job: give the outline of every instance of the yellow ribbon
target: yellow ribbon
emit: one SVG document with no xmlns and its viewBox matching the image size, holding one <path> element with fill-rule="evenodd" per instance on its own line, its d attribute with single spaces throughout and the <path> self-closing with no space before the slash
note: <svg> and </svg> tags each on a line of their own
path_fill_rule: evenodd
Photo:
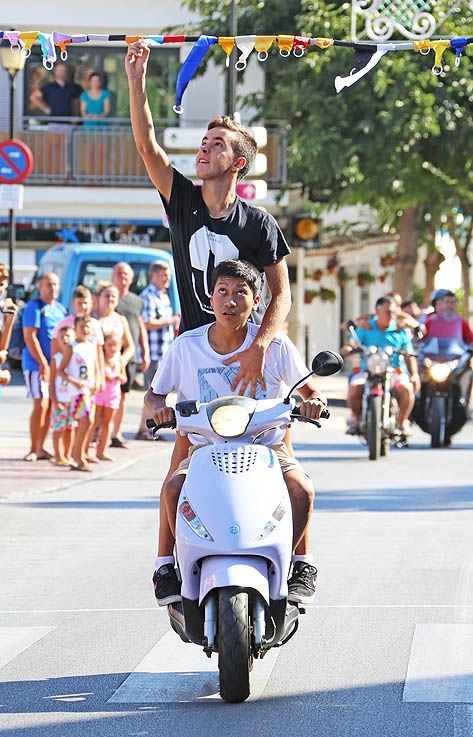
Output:
<svg viewBox="0 0 473 737">
<path fill-rule="evenodd" d="M 229 65 L 229 60 L 230 56 L 235 44 L 235 40 L 234 37 L 218 37 L 218 43 L 223 49 L 227 55 L 226 64 L 227 68 Z"/>
<path fill-rule="evenodd" d="M 326 38 L 322 37 L 318 37 L 315 42 L 315 45 L 323 49 L 325 49 L 333 46 L 334 44 L 334 39 Z"/>
<path fill-rule="evenodd" d="M 281 55 L 286 56 L 290 54 L 292 50 L 294 41 L 294 35 L 279 35 L 278 40 L 279 48 Z M 283 51 L 287 53 L 282 54 Z"/>
<path fill-rule="evenodd" d="M 431 43 L 429 39 L 423 39 L 425 40 L 414 41 L 414 49 L 417 50 L 421 50 L 430 49 L 431 47 Z"/>
<path fill-rule="evenodd" d="M 30 51 L 33 44 L 38 38 L 38 31 L 27 31 L 25 32 L 20 32 L 19 37 L 23 42 L 26 50 Z"/>
<path fill-rule="evenodd" d="M 255 50 L 258 52 L 267 52 L 270 48 L 276 38 L 275 36 L 255 36 Z"/>
<path fill-rule="evenodd" d="M 440 40 L 438 41 L 432 41 L 431 46 L 435 52 L 435 56 L 434 69 L 436 68 L 442 70 L 442 56 L 446 48 L 450 47 L 450 40 Z"/>
</svg>

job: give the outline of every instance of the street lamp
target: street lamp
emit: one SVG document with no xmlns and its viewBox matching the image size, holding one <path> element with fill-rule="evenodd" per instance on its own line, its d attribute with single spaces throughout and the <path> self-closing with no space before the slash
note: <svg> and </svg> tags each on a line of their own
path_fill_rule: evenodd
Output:
<svg viewBox="0 0 473 737">
<path fill-rule="evenodd" d="M 9 79 L 10 100 L 9 113 L 9 137 L 11 140 L 14 136 L 14 104 L 15 78 L 18 72 L 24 68 L 26 58 L 19 47 L 14 52 L 9 41 L 3 39 L 0 49 L 0 54 L 2 67 L 7 71 Z M 13 257 L 15 241 L 15 225 L 14 210 L 10 208 L 9 213 L 8 247 L 9 255 L 9 292 L 11 294 L 14 282 L 13 263 Z"/>
</svg>

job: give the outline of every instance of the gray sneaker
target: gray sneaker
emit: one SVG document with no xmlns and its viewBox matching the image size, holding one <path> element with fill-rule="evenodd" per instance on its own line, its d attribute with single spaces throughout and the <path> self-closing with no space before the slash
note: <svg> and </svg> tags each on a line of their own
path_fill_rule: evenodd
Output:
<svg viewBox="0 0 473 737">
<path fill-rule="evenodd" d="M 181 602 L 181 584 L 177 577 L 175 567 L 170 564 L 165 564 L 155 571 L 153 577 L 153 581 L 156 599 L 159 606 L 166 606 L 175 602 Z"/>
<path fill-rule="evenodd" d="M 314 601 L 317 575 L 317 570 L 314 566 L 302 561 L 296 561 L 293 567 L 292 574 L 288 581 L 288 601 L 292 603 L 310 604 Z"/>
</svg>

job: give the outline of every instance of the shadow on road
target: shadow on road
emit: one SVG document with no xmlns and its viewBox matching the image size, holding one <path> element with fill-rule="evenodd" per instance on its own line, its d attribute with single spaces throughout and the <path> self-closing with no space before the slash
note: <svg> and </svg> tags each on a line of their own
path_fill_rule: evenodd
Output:
<svg viewBox="0 0 473 737">
<path fill-rule="evenodd" d="M 364 488 L 334 489 L 317 492 L 314 508 L 318 511 L 349 512 L 371 511 L 376 512 L 401 512 L 469 510 L 473 508 L 473 488 L 471 484 L 462 486 L 418 487 L 414 489 L 405 487 L 393 488 L 380 488 L 368 489 Z"/>
<path fill-rule="evenodd" d="M 277 720 L 284 720 L 283 737 L 352 737 L 356 735 L 379 735 L 385 737 L 427 737 L 452 734 L 453 704 L 406 703 L 402 701 L 402 682 L 392 682 L 331 690 L 317 689 L 317 675 L 314 671 L 312 691 L 264 697 L 257 701 L 234 705 L 218 702 L 193 701 L 189 703 L 111 704 L 106 703 L 129 673 L 112 673 L 3 683 L 0 687 L 0 701 L 2 714 L 42 714 L 32 726 L 4 728 L 1 735 L 11 737 L 97 737 L 183 735 L 210 735 L 222 737 L 249 736 L 274 737 Z M 170 677 L 181 678 L 185 682 L 191 677 L 208 678 L 209 673 L 170 673 Z M 209 717 L 212 721 L 209 732 Z"/>
</svg>

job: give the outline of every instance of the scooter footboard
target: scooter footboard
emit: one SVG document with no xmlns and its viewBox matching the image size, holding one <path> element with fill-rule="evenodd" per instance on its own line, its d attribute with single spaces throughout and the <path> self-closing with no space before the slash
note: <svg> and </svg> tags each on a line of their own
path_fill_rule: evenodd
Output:
<svg viewBox="0 0 473 737">
<path fill-rule="evenodd" d="M 211 590 L 226 587 L 234 586 L 254 589 L 260 593 L 265 602 L 269 605 L 269 595 L 268 564 L 265 558 L 254 556 L 211 556 L 205 558 L 202 563 L 200 582 L 199 605 Z"/>
</svg>

